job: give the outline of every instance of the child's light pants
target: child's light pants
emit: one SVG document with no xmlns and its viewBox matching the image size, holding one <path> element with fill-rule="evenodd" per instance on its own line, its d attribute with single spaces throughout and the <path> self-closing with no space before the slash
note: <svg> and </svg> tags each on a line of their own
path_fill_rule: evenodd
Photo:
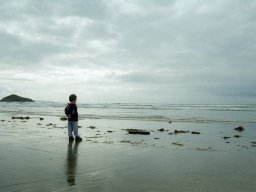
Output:
<svg viewBox="0 0 256 192">
<path fill-rule="evenodd" d="M 80 136 L 78 134 L 78 121 L 68 121 L 68 135 L 69 137 L 73 137 L 73 133 L 75 137 L 76 137 Z"/>
</svg>

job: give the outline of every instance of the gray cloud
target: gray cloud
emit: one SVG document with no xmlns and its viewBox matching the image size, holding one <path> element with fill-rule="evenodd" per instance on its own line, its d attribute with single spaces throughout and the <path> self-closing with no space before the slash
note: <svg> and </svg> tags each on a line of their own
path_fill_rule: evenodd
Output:
<svg viewBox="0 0 256 192">
<path fill-rule="evenodd" d="M 255 35 L 256 29 L 256 5 L 254 1 L 231 0 L 217 1 L 188 0 L 158 1 L 119 1 L 115 0 L 107 1 L 35 1 L 23 0 L 19 1 L 3 1 L 0 6 L 0 70 L 1 91 L 0 96 L 4 96 L 12 91 L 32 95 L 35 99 L 62 100 L 65 94 L 76 92 L 84 96 L 80 97 L 83 101 L 108 102 L 186 102 L 230 102 L 230 97 L 236 97 L 235 102 L 255 102 L 255 81 L 256 40 Z M 52 90 L 52 95 L 49 99 L 44 90 L 48 88 Z"/>
</svg>

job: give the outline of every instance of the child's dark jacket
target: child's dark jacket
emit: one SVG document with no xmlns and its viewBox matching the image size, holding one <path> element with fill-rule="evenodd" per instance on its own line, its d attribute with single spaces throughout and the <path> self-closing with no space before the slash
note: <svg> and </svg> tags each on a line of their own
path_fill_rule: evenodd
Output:
<svg viewBox="0 0 256 192">
<path fill-rule="evenodd" d="M 70 118 L 69 116 L 68 121 L 78 121 L 78 115 L 77 108 L 76 104 L 72 104 L 71 103 L 67 104 L 67 105 L 64 111 L 65 111 L 65 113 L 68 117 L 70 114 Z"/>
</svg>

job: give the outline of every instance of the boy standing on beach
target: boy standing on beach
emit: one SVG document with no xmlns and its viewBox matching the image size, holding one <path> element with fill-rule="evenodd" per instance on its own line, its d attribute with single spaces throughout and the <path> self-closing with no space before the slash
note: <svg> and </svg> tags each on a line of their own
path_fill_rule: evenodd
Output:
<svg viewBox="0 0 256 192">
<path fill-rule="evenodd" d="M 78 115 L 76 103 L 77 99 L 77 96 L 74 94 L 73 94 L 69 96 L 69 99 L 70 103 L 68 103 L 65 109 L 65 114 L 67 115 L 68 119 L 68 130 L 69 142 L 73 142 L 74 141 L 74 137 L 75 136 L 76 143 L 77 142 L 81 142 L 82 140 L 82 139 L 78 134 Z M 73 133 L 74 135 L 73 137 Z"/>
</svg>

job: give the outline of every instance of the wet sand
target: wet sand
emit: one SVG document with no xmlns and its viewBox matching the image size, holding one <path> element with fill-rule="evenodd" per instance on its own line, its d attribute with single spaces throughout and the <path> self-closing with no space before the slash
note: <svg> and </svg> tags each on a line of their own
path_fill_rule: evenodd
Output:
<svg viewBox="0 0 256 192">
<path fill-rule="evenodd" d="M 0 191 L 28 191 L 107 191 L 111 192 L 118 191 L 191 191 L 199 192 L 212 191 L 234 192 L 243 191 L 255 191 L 256 165 L 255 167 L 256 149 L 255 145 L 256 137 L 255 129 L 253 124 L 242 125 L 245 129 L 242 133 L 233 129 L 241 125 L 223 124 L 205 124 L 156 122 L 119 120 L 83 120 L 79 122 L 79 131 L 83 139 L 83 143 L 68 143 L 66 121 L 61 121 L 59 117 L 44 116 L 42 121 L 39 116 L 32 116 L 28 119 L 13 119 L 7 115 L 0 118 L 0 134 L 0 168 L 1 172 L 0 181 Z M 150 135 L 130 135 L 123 129 L 142 129 L 150 131 Z M 184 131 L 175 135 L 175 130 Z M 193 131 L 201 133 L 192 135 Z M 238 134 L 242 137 L 233 137 Z"/>
</svg>

